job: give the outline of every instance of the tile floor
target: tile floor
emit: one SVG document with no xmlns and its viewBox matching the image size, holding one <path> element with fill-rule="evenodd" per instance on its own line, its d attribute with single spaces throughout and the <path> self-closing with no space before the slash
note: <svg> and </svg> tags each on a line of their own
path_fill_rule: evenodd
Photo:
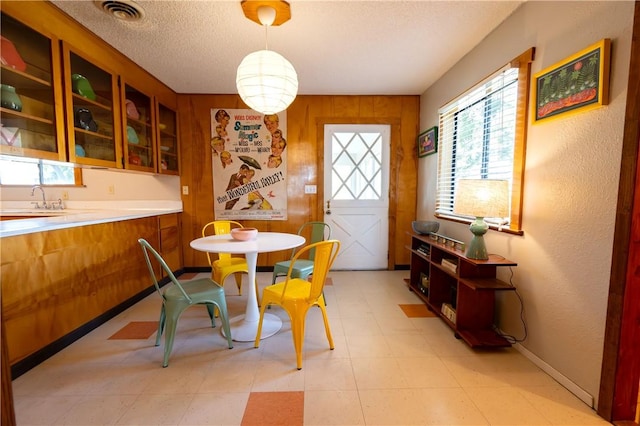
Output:
<svg viewBox="0 0 640 426">
<path fill-rule="evenodd" d="M 609 425 L 592 410 L 512 348 L 494 351 L 474 351 L 454 336 L 441 320 L 400 305 L 420 305 L 420 301 L 403 283 L 408 271 L 330 272 L 332 284 L 325 288 L 329 318 L 336 349 L 329 351 L 319 310 L 314 309 L 308 314 L 303 369 L 297 370 L 288 316 L 277 307 L 270 310 L 283 319 L 283 329 L 276 335 L 261 341 L 260 349 L 253 348 L 253 343 L 236 342 L 230 351 L 218 328 L 212 330 L 204 307 L 189 308 L 182 316 L 168 368 L 161 368 L 163 348 L 154 346 L 155 334 L 145 323 L 157 321 L 160 306 L 159 295 L 153 294 L 14 381 L 13 385 L 17 422 L 19 426 L 34 425 L 321 425 Z M 231 278 L 225 287 L 231 316 L 243 313 L 246 296 L 238 296 Z M 270 284 L 271 273 L 258 273 L 260 287 Z"/>
</svg>

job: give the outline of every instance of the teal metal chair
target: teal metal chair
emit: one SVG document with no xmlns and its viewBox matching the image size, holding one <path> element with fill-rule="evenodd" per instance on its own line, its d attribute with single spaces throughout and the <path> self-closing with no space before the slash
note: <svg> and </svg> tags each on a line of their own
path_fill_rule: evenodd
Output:
<svg viewBox="0 0 640 426">
<path fill-rule="evenodd" d="M 327 240 L 331 238 L 331 226 L 323 222 L 312 221 L 304 224 L 298 229 L 298 235 L 305 237 L 308 245 L 314 244 L 321 241 Z M 315 248 L 311 248 L 308 252 L 307 258 L 297 258 L 295 261 L 291 270 L 291 278 L 300 278 L 304 280 L 313 273 L 314 266 Z M 286 276 L 290 268 L 292 260 L 296 254 L 296 249 L 293 249 L 290 260 L 279 262 L 274 265 L 273 272 L 272 283 L 274 285 L 278 276 Z"/>
<path fill-rule="evenodd" d="M 209 278 L 203 278 L 182 282 L 177 279 L 162 257 L 146 240 L 141 238 L 137 240 L 142 248 L 147 265 L 154 284 L 163 301 L 161 309 L 157 335 L 155 345 L 159 346 L 162 333 L 165 332 L 165 341 L 163 367 L 167 367 L 174 340 L 177 324 L 180 316 L 185 309 L 193 305 L 200 304 L 205 304 L 213 327 L 215 326 L 214 306 L 218 309 L 229 349 L 233 348 L 226 301 L 224 289 L 215 282 Z M 153 257 L 170 279 L 170 283 L 161 290 L 152 261 Z"/>
</svg>

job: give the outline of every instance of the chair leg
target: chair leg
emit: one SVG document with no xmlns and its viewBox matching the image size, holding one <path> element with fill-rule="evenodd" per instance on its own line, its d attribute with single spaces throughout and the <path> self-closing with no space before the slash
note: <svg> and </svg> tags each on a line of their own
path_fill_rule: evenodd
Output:
<svg viewBox="0 0 640 426">
<path fill-rule="evenodd" d="M 166 328 L 165 335 L 165 343 L 164 354 L 163 367 L 167 367 L 169 359 L 172 349 L 174 341 L 175 333 L 180 312 L 177 313 L 173 310 L 167 318 Z"/>
<path fill-rule="evenodd" d="M 324 322 L 326 334 L 329 344 L 330 349 L 333 350 L 335 346 L 332 337 L 329 324 L 324 301 L 324 296 L 321 296 L 318 302 L 318 306 L 321 310 Z"/>
<path fill-rule="evenodd" d="M 256 337 L 254 344 L 254 348 L 258 348 L 260 343 L 262 327 L 263 324 L 264 312 L 267 305 L 263 304 L 260 308 L 260 314 Z"/>
<path fill-rule="evenodd" d="M 229 349 L 232 349 L 233 347 L 231 332 L 229 322 L 228 312 L 226 303 L 225 299 L 221 299 L 216 305 L 217 309 L 219 312 L 221 320 L 224 333 L 227 339 Z"/>
<path fill-rule="evenodd" d="M 242 283 L 242 273 L 238 272 L 233 275 L 235 275 L 235 279 L 238 290 L 238 294 L 241 295 L 242 295 L 241 289 Z"/>
<path fill-rule="evenodd" d="M 155 346 L 159 346 L 161 337 L 164 330 L 166 317 L 164 303 L 161 308 L 160 316 L 158 324 L 158 329 L 156 339 Z"/>
<path fill-rule="evenodd" d="M 305 321 L 306 311 L 304 312 L 294 312 L 290 313 L 291 321 L 291 325 L 293 341 L 296 354 L 297 369 L 300 370 L 302 369 L 302 352 L 303 348 L 304 338 Z"/>
<path fill-rule="evenodd" d="M 215 319 L 217 312 L 217 306 L 213 304 L 206 304 L 206 307 L 209 315 L 211 319 L 212 324 L 212 328 L 215 328 Z"/>
</svg>

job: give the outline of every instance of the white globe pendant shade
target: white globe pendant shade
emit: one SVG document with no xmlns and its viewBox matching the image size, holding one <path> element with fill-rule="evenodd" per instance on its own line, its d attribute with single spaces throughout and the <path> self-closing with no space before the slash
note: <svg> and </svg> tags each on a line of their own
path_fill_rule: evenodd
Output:
<svg viewBox="0 0 640 426">
<path fill-rule="evenodd" d="M 236 81 L 238 92 L 243 101 L 252 109 L 263 114 L 275 114 L 284 110 L 291 104 L 297 95 L 298 85 L 297 74 L 293 66 L 286 58 L 275 52 L 267 50 L 261 50 L 249 54 L 242 61 L 238 67 Z"/>
</svg>

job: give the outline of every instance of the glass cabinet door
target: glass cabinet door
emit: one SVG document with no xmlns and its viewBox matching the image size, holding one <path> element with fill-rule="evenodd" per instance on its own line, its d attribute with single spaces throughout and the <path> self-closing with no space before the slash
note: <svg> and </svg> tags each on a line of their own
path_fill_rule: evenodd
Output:
<svg viewBox="0 0 640 426">
<path fill-rule="evenodd" d="M 65 64 L 64 71 L 65 75 L 68 140 L 70 161 L 83 164 L 116 168 L 123 168 L 122 147 L 120 138 L 122 125 L 120 113 L 117 79 L 115 75 L 100 67 L 93 61 L 88 60 L 73 51 L 68 44 L 63 43 L 63 51 Z"/>
<path fill-rule="evenodd" d="M 164 174 L 168 174 L 179 175 L 179 165 L 178 156 L 179 150 L 177 132 L 178 131 L 177 124 L 176 112 L 165 106 L 159 103 L 158 108 L 159 158 L 159 173 Z"/>
<path fill-rule="evenodd" d="M 61 97 L 60 60 L 60 52 L 57 39 L 50 38 L 36 31 L 7 15 L 2 13 L 0 27 L 2 36 L 0 49 L 1 59 L 0 153 L 21 156 L 63 161 L 66 159 L 64 132 L 63 110 L 60 104 L 56 105 L 55 99 Z"/>
<path fill-rule="evenodd" d="M 155 138 L 152 125 L 152 98 L 139 91 L 128 84 L 124 84 L 122 104 L 123 106 L 123 123 L 126 123 L 123 136 L 124 148 L 125 168 L 127 169 L 151 172 L 155 172 L 157 159 L 155 147 Z"/>
</svg>

